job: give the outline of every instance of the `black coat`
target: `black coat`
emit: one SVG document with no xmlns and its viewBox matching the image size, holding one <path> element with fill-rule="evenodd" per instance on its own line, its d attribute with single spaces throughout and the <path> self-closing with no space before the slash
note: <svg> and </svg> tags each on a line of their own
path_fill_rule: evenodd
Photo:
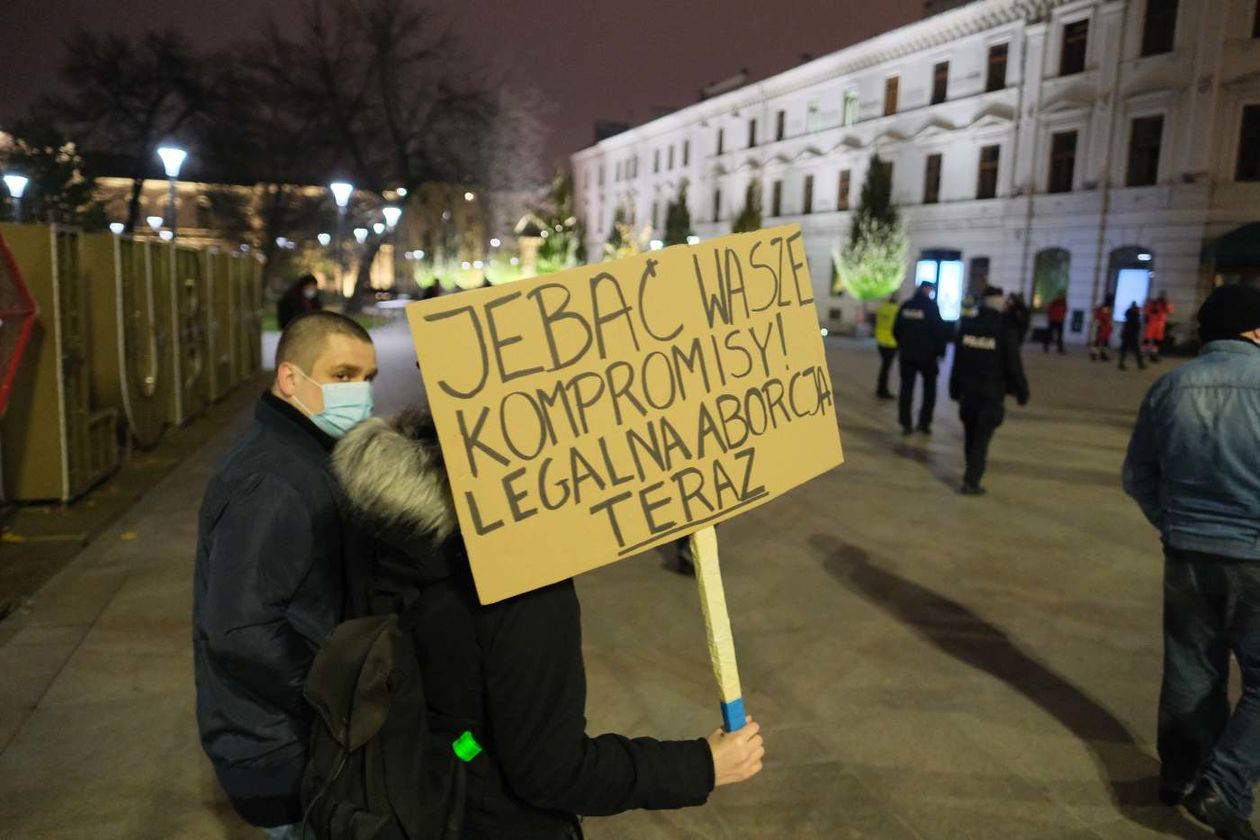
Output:
<svg viewBox="0 0 1260 840">
<path fill-rule="evenodd" d="M 310 715 L 301 690 L 316 649 L 342 616 L 342 558 L 351 541 L 342 524 L 337 485 L 330 471 L 329 456 L 333 441 L 298 411 L 267 392 L 257 404 L 254 423 L 218 467 L 207 488 L 200 511 L 194 588 L 193 631 L 198 723 L 203 746 L 224 789 L 243 818 L 258 826 L 287 824 L 302 819 L 299 795 Z"/>
<path fill-rule="evenodd" d="M 901 359 L 916 363 L 933 363 L 944 354 L 947 343 L 948 329 L 941 317 L 937 303 L 929 295 L 917 294 L 901 306 L 895 321 L 893 329 Z"/>
<path fill-rule="evenodd" d="M 1029 388 L 1020 357 L 1020 344 L 1017 328 L 997 310 L 983 305 L 975 316 L 962 319 L 959 330 L 950 382 L 950 397 L 956 400 L 972 399 L 1001 402 L 1007 394 L 1014 395 L 1022 405 L 1029 399 Z"/>
<path fill-rule="evenodd" d="M 333 460 L 348 499 L 382 541 L 371 572 L 373 611 L 395 610 L 418 591 L 419 623 L 413 634 L 420 656 L 431 727 L 445 728 L 451 741 L 467 728 L 485 749 L 470 765 L 464 838 L 546 838 L 564 836 L 576 815 L 609 815 L 636 808 L 674 808 L 704 804 L 715 783 L 710 749 L 704 740 L 666 741 L 609 734 L 587 737 L 585 715 L 586 687 L 581 648 L 580 608 L 573 582 L 568 580 L 488 606 L 479 603 L 458 532 L 445 472 L 429 419 L 409 412 L 391 422 L 371 420 L 354 429 L 338 446 Z"/>
</svg>

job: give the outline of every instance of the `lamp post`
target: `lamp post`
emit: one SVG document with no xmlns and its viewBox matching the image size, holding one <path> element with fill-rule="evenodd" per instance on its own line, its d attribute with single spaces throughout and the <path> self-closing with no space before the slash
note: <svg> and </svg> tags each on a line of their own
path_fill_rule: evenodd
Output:
<svg viewBox="0 0 1260 840">
<path fill-rule="evenodd" d="M 354 188 L 351 183 L 343 181 L 334 181 L 329 184 L 329 189 L 332 194 L 338 210 L 335 234 L 335 261 L 338 271 L 338 285 L 343 287 L 343 251 L 344 223 L 349 202 L 353 194 Z"/>
<path fill-rule="evenodd" d="M 168 226 L 172 234 L 173 240 L 177 227 L 176 193 L 178 177 L 181 167 L 187 156 L 187 151 L 174 146 L 164 146 L 157 149 L 157 155 L 161 159 L 169 184 L 167 213 L 169 218 Z"/>
<path fill-rule="evenodd" d="M 154 233 L 160 232 L 163 226 L 164 220 L 162 216 L 146 216 L 146 222 Z"/>
<path fill-rule="evenodd" d="M 29 183 L 29 178 L 19 174 L 11 173 L 3 176 L 3 180 L 10 194 L 14 200 L 15 210 L 15 221 L 20 223 L 22 219 L 21 207 L 22 205 L 22 198 Z"/>
<path fill-rule="evenodd" d="M 402 214 L 402 209 L 394 205 L 388 205 L 382 208 L 382 212 L 387 230 L 393 237 L 391 245 L 392 250 L 391 255 L 392 280 L 394 287 L 398 286 L 398 239 L 396 228 Z M 406 193 L 405 189 L 400 188 L 402 195 Z"/>
</svg>

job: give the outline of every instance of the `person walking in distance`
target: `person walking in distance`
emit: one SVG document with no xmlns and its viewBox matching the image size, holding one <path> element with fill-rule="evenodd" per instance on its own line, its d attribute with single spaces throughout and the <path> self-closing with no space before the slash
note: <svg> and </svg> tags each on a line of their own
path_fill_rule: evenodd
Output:
<svg viewBox="0 0 1260 840">
<path fill-rule="evenodd" d="M 900 370 L 899 417 L 903 435 L 911 435 L 916 428 L 913 424 L 913 398 L 916 379 L 921 377 L 923 381 L 923 394 L 917 429 L 924 434 L 930 434 L 934 413 L 939 360 L 944 354 L 946 345 L 944 324 L 934 297 L 935 285 L 928 281 L 919 285 L 914 296 L 900 307 L 894 323 L 893 333 L 898 347 Z"/>
<path fill-rule="evenodd" d="M 1043 347 L 1044 352 L 1049 352 L 1052 343 L 1056 345 L 1059 354 L 1065 354 L 1064 339 L 1064 330 L 1068 309 L 1066 298 L 1064 294 L 1059 294 L 1052 300 L 1047 308 L 1048 327 L 1045 336 Z"/>
<path fill-rule="evenodd" d="M 1091 361 L 1109 361 L 1109 344 L 1113 328 L 1113 301 L 1112 297 L 1108 297 L 1094 310 L 1093 329 L 1093 334 L 1090 347 L 1090 355 Z"/>
<path fill-rule="evenodd" d="M 1157 298 L 1148 301 L 1143 311 L 1146 327 L 1143 338 L 1142 351 L 1152 363 L 1160 362 L 1160 348 L 1165 338 L 1168 318 L 1173 309 L 1163 292 Z"/>
<path fill-rule="evenodd" d="M 1118 366 L 1120 370 L 1127 370 L 1125 362 L 1128 354 L 1132 353 L 1136 358 L 1139 369 L 1145 369 L 1145 364 L 1140 344 L 1140 338 L 1142 334 L 1142 312 L 1135 300 L 1125 312 L 1125 320 L 1122 326 Z"/>
<path fill-rule="evenodd" d="M 875 310 L 875 337 L 881 360 L 877 383 L 876 397 L 883 399 L 895 399 L 888 386 L 889 375 L 893 364 L 897 356 L 897 342 L 894 332 L 894 327 L 900 307 L 897 295 L 893 294 Z"/>
<path fill-rule="evenodd" d="M 342 618 L 344 563 L 361 549 L 355 531 L 345 519 L 329 458 L 335 442 L 372 413 L 371 382 L 378 370 L 375 350 L 369 334 L 356 322 L 339 314 L 319 310 L 291 321 L 277 344 L 275 381 L 255 405 L 254 422 L 220 464 L 208 484 L 199 513 L 193 600 L 193 645 L 197 720 L 203 748 L 225 793 L 244 821 L 263 829 L 269 840 L 297 840 L 303 813 L 300 796 L 312 711 L 303 698 L 303 684 L 320 644 Z"/>
<path fill-rule="evenodd" d="M 1026 339 L 1031 323 L 1031 314 L 1023 295 L 1019 293 L 1013 293 L 1008 297 L 1005 315 L 1015 328 L 1021 345 Z"/>
<path fill-rule="evenodd" d="M 322 310 L 322 306 L 319 299 L 318 281 L 314 275 L 307 274 L 295 281 L 277 302 L 277 321 L 279 329 L 283 331 L 294 319 L 309 312 Z"/>
<path fill-rule="evenodd" d="M 960 492 L 965 495 L 980 495 L 985 492 L 980 483 L 986 469 L 988 449 L 993 435 L 1004 419 L 1004 401 L 1006 394 L 1014 395 L 1021 407 L 1029 401 L 1029 389 L 1020 358 L 1020 345 L 1016 328 L 1002 313 L 1004 298 L 1001 288 L 987 287 L 983 293 L 980 307 L 974 316 L 964 318 L 960 324 L 949 388 L 951 398 L 959 403 L 961 419 L 964 427 L 966 468 Z"/>
<path fill-rule="evenodd" d="M 1160 800 L 1168 805 L 1182 804 L 1191 815 L 1227 840 L 1255 840 L 1258 836 L 1250 822 L 1256 782 L 1260 779 L 1260 376 L 1260 288 L 1232 285 L 1215 289 L 1199 309 L 1200 356 L 1159 379 L 1143 399 L 1122 472 L 1125 489 L 1160 534 L 1164 556 L 1163 677 L 1159 699 L 1157 745 L 1160 763 Z M 1230 708 L 1229 675 L 1231 653 L 1241 672 L 1242 697 Z"/>
</svg>

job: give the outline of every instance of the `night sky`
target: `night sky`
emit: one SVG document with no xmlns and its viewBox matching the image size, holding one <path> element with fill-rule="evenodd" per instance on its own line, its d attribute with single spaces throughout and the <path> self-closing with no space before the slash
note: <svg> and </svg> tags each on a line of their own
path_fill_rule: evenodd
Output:
<svg viewBox="0 0 1260 840">
<path fill-rule="evenodd" d="M 557 160 L 593 142 L 593 121 L 604 118 L 641 123 L 659 106 L 679 107 L 696 101 L 699 88 L 747 67 L 755 80 L 798 64 L 802 53 L 822 55 L 921 17 L 922 0 L 789 0 L 775 3 L 764 0 L 638 0 L 634 2 L 559 0 L 464 0 L 451 8 L 461 36 L 483 64 L 507 78 L 536 88 L 551 104 L 549 156 Z M 6 46 L 0 57 L 0 129 L 40 95 L 56 90 L 62 36 L 77 24 L 98 30 L 177 27 L 206 48 L 218 48 L 249 37 L 270 14 L 282 25 L 294 23 L 301 4 L 298 0 L 0 0 L 0 29 Z"/>
</svg>

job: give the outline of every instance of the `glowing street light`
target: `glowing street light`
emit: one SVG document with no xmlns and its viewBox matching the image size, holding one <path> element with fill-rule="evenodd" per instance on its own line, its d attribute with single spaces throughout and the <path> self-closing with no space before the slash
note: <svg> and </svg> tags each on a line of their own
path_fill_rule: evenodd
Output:
<svg viewBox="0 0 1260 840">
<path fill-rule="evenodd" d="M 700 240 L 699 236 L 693 234 L 687 236 L 686 241 L 688 245 L 692 245 L 699 244 Z"/>
<path fill-rule="evenodd" d="M 397 197 L 406 197 L 408 194 L 408 190 L 404 187 L 400 187 L 395 190 Z"/>
<path fill-rule="evenodd" d="M 378 235 L 383 235 L 386 230 L 386 226 L 383 222 L 378 222 L 373 224 L 372 231 Z"/>
<path fill-rule="evenodd" d="M 497 238 L 491 238 L 490 243 L 491 248 L 498 248 L 501 244 L 501 239 Z"/>
<path fill-rule="evenodd" d="M 474 192 L 469 191 L 464 193 L 464 198 L 466 202 L 470 202 L 474 201 L 476 197 Z"/>
<path fill-rule="evenodd" d="M 21 208 L 23 196 L 29 183 L 29 178 L 19 174 L 11 173 L 3 176 L 3 180 L 7 189 L 14 200 L 15 210 L 15 221 L 20 222 L 22 219 Z"/>
<path fill-rule="evenodd" d="M 108 225 L 111 232 L 116 235 L 120 235 L 124 233 L 125 227 L 124 223 L 120 222 L 113 222 Z"/>
<path fill-rule="evenodd" d="M 161 230 L 159 233 L 159 237 L 164 241 L 172 241 L 174 237 L 174 233 L 170 230 Z"/>
<path fill-rule="evenodd" d="M 424 259 L 425 255 L 425 251 L 421 249 L 415 251 L 415 258 L 419 260 Z"/>
<path fill-rule="evenodd" d="M 391 230 L 395 228 L 403 211 L 397 206 L 390 205 L 382 208 L 382 213 L 387 227 Z"/>
<path fill-rule="evenodd" d="M 318 242 L 321 246 L 326 247 L 330 245 L 332 237 L 329 233 L 322 232 L 317 235 Z"/>
<path fill-rule="evenodd" d="M 146 222 L 155 233 L 161 230 L 164 222 L 163 216 L 146 216 Z"/>
<path fill-rule="evenodd" d="M 333 195 L 336 204 L 340 211 L 344 211 L 348 205 L 349 201 L 354 189 L 353 185 L 347 182 L 339 182 L 330 183 L 329 188 Z"/>
<path fill-rule="evenodd" d="M 663 249 L 664 245 L 663 241 L 658 239 L 650 240 L 650 249 L 654 251 Z"/>
<path fill-rule="evenodd" d="M 357 242 L 361 245 L 365 243 L 368 237 L 369 232 L 367 228 L 357 227 L 353 229 L 353 234 Z"/>
<path fill-rule="evenodd" d="M 157 149 L 157 155 L 162 161 L 165 172 L 168 178 L 168 206 L 167 211 L 172 240 L 177 224 L 176 198 L 177 182 L 180 170 L 187 156 L 187 152 L 180 148 L 172 146 L 164 146 Z"/>
</svg>

